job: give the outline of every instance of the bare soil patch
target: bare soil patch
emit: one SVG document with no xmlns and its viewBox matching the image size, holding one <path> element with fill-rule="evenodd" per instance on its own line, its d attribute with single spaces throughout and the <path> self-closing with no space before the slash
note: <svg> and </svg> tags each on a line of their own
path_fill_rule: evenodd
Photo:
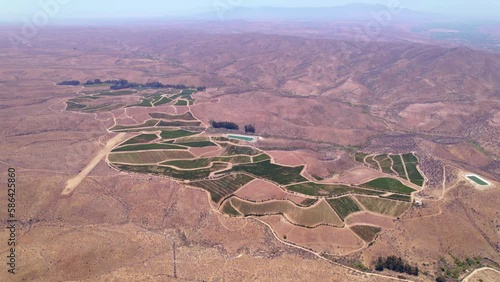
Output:
<svg viewBox="0 0 500 282">
<path fill-rule="evenodd" d="M 367 167 L 357 167 L 344 172 L 338 178 L 334 178 L 335 183 L 336 182 L 354 184 L 360 184 L 365 183 L 373 179 L 386 176 L 385 174 L 377 170 L 372 169 Z"/>
<path fill-rule="evenodd" d="M 220 155 L 222 151 L 220 148 L 221 147 L 214 146 L 210 146 L 212 147 L 193 147 L 189 148 L 189 152 L 196 156 L 197 158 L 204 157 L 215 157 Z"/>
<path fill-rule="evenodd" d="M 293 152 L 279 151 L 268 151 L 266 153 L 272 156 L 275 162 L 275 163 L 284 165 L 289 166 L 298 166 L 303 165 L 306 163 L 305 162 L 296 157 Z"/>
<path fill-rule="evenodd" d="M 378 215 L 368 212 L 361 212 L 353 214 L 346 219 L 346 224 L 351 225 L 362 225 L 360 224 L 379 226 L 383 228 L 384 229 L 391 229 L 395 228 L 396 224 L 393 218 Z"/>
<path fill-rule="evenodd" d="M 162 106 L 154 108 L 154 112 L 161 112 L 166 114 L 175 115 L 177 114 L 176 108 L 174 106 L 168 105 L 162 105 Z"/>
<path fill-rule="evenodd" d="M 95 118 L 98 120 L 104 121 L 107 120 L 113 119 L 113 117 L 112 113 L 108 112 L 99 112 L 95 114 Z"/>
<path fill-rule="evenodd" d="M 184 114 L 189 111 L 189 107 L 185 106 L 175 106 L 176 112 L 177 115 L 181 115 Z"/>
<path fill-rule="evenodd" d="M 151 117 L 146 113 L 143 114 L 131 115 L 130 115 L 133 119 L 137 121 L 138 124 L 141 124 L 146 122 L 146 121 L 151 119 Z"/>
<path fill-rule="evenodd" d="M 131 108 L 126 108 L 126 113 L 130 116 L 135 116 L 145 114 L 147 114 L 147 108 L 141 107 L 129 107 Z"/>
<path fill-rule="evenodd" d="M 306 247 L 318 252 L 325 252 L 336 255 L 342 255 L 354 250 L 361 248 L 364 244 L 362 240 L 355 235 L 350 229 L 325 226 L 321 226 L 311 229 L 292 225 L 278 216 L 268 216 L 261 219 L 267 223 L 270 224 L 280 238 L 298 245 Z"/>
<path fill-rule="evenodd" d="M 235 194 L 240 197 L 247 200 L 261 202 L 259 201 L 278 200 L 289 200 L 295 203 L 299 204 L 307 198 L 288 193 L 284 191 L 280 188 L 274 184 L 260 179 L 255 179 L 240 189 Z"/>
<path fill-rule="evenodd" d="M 131 118 L 119 118 L 121 119 L 116 119 L 117 124 L 122 125 L 136 125 L 137 123 L 137 121 Z"/>
<path fill-rule="evenodd" d="M 343 172 L 360 165 L 353 161 L 347 152 L 335 150 L 328 149 L 327 151 L 324 151 L 320 154 L 314 152 L 308 151 L 295 151 L 294 154 L 301 159 L 305 160 L 307 164 L 306 171 L 310 173 L 314 177 L 320 177 L 323 179 L 333 181 Z"/>
</svg>

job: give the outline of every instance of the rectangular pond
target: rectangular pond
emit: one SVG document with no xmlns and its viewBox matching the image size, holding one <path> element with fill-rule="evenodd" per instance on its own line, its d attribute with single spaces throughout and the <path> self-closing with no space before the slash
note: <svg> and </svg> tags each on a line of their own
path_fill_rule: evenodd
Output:
<svg viewBox="0 0 500 282">
<path fill-rule="evenodd" d="M 490 184 L 489 183 L 483 179 L 476 175 L 467 175 L 466 177 L 473 181 L 474 182 L 482 186 L 486 186 Z"/>
<path fill-rule="evenodd" d="M 255 137 L 246 136 L 242 135 L 227 135 L 227 138 L 236 139 L 245 141 L 249 142 L 253 142 L 255 139 Z"/>
</svg>

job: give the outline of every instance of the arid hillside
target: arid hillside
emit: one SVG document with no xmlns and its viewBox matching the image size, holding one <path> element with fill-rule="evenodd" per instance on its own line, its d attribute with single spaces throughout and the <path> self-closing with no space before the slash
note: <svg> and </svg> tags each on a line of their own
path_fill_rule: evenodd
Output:
<svg viewBox="0 0 500 282">
<path fill-rule="evenodd" d="M 419 137 L 433 142 L 468 146 L 496 162 L 500 156 L 498 149 L 499 118 L 497 101 L 500 94 L 500 74 L 496 70 L 500 64 L 500 55 L 461 47 L 446 47 L 410 42 L 371 42 L 307 38 L 297 29 L 297 36 L 276 35 L 238 32 L 225 33 L 223 24 L 209 29 L 186 27 L 179 24 L 158 27 L 108 28 L 73 28 L 47 29 L 28 45 L 13 45 L 4 37 L 3 67 L 2 72 L 6 93 L 12 90 L 11 86 L 21 87 L 36 80 L 36 89 L 53 81 L 68 79 L 87 80 L 95 77 L 116 78 L 133 78 L 140 82 L 155 81 L 209 86 L 213 98 L 224 97 L 222 103 L 206 109 L 202 107 L 195 109 L 201 118 L 207 121 L 222 112 L 230 118 L 243 122 L 254 122 L 261 129 L 260 134 L 348 145 L 368 146 L 372 137 L 415 134 Z M 476 164 L 471 160 L 473 166 L 485 168 L 498 175 L 497 165 L 489 163 Z M 305 26 L 304 33 L 311 32 Z"/>
<path fill-rule="evenodd" d="M 187 281 L 294 280 L 298 278 L 341 281 L 389 281 L 399 275 L 391 272 L 368 274 L 338 264 L 354 267 L 359 262 L 371 268 L 377 256 L 398 255 L 429 273 L 419 277 L 418 281 L 434 281 L 440 257 L 480 257 L 494 267 L 500 263 L 498 204 L 500 173 L 500 54 L 462 47 L 440 45 L 414 37 L 389 41 L 397 29 L 375 42 L 313 37 L 315 27 L 294 25 L 295 35 L 279 24 L 275 30 L 260 23 L 246 30 L 213 23 L 205 25 L 182 24 L 68 27 L 48 27 L 41 30 L 26 44 L 10 42 L 9 32 L 19 32 L 19 28 L 0 26 L 0 169 L 15 167 L 18 173 L 19 280 L 68 280 L 107 281 L 111 279 L 142 281 L 173 281 L 173 248 L 177 251 L 177 276 Z M 370 168 L 367 162 L 354 160 L 354 154 L 416 154 L 425 183 L 413 196 L 424 200 L 423 207 L 412 207 L 396 219 L 361 213 L 352 222 L 372 221 L 385 227 L 373 244 L 358 243 L 366 249 L 326 260 L 291 245 L 282 244 L 270 228 L 254 218 L 233 218 L 224 216 L 213 210 L 205 192 L 188 188 L 167 178 L 121 172 L 100 161 L 71 194 L 61 195 L 68 181 L 80 173 L 117 133 L 108 130 L 119 121 L 124 125 L 139 124 L 150 118 L 145 111 L 124 106 L 140 103 L 139 96 L 114 97 L 122 106 L 104 113 L 86 113 L 67 110 L 67 101 L 85 95 L 92 105 L 100 103 L 92 100 L 105 87 L 57 86 L 58 81 L 71 80 L 87 81 L 95 78 L 205 86 L 206 90 L 192 95 L 197 100 L 193 105 L 163 106 L 162 112 L 172 115 L 190 112 L 203 126 L 213 120 L 255 125 L 257 136 L 263 137 L 257 146 L 285 164 L 305 164 L 304 175 L 327 184 L 339 181 L 357 184 L 382 175 L 382 170 Z M 487 190 L 476 189 L 463 176 L 474 172 L 493 183 Z M 279 226 L 280 221 L 269 217 L 267 224 Z M 0 256 L 8 253 L 7 244 L 0 246 Z M 208 128 L 206 134 L 227 133 Z M 0 239 L 9 235 L 3 229 Z"/>
</svg>

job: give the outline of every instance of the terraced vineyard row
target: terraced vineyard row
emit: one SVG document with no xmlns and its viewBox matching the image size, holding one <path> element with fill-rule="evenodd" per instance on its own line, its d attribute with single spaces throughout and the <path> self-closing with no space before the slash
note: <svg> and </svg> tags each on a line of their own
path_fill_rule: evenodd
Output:
<svg viewBox="0 0 500 282">
<path fill-rule="evenodd" d="M 111 164 L 118 169 L 124 171 L 147 174 L 151 174 L 163 176 L 167 176 L 175 179 L 182 180 L 194 180 L 205 179 L 209 177 L 210 173 L 215 171 L 222 170 L 228 167 L 224 164 L 214 163 L 210 168 L 194 170 L 179 170 L 169 167 L 162 166 L 156 165 L 132 165 L 116 163 Z"/>
<path fill-rule="evenodd" d="M 274 164 L 273 164 L 269 160 L 257 163 L 238 165 L 233 167 L 232 171 L 237 172 L 243 171 L 249 173 L 258 177 L 261 177 L 283 185 L 299 182 L 308 181 L 300 174 L 304 167 L 303 166 L 297 167 L 286 167 Z"/>
<path fill-rule="evenodd" d="M 352 226 L 351 229 L 366 242 L 370 242 L 374 240 L 379 232 L 381 231 L 381 228 L 372 226 L 364 225 L 355 225 L 357 226 Z"/>
<path fill-rule="evenodd" d="M 405 154 L 401 155 L 383 154 L 377 155 L 371 155 L 359 152 L 354 154 L 354 160 L 358 162 L 363 163 L 376 170 L 380 170 L 385 173 L 390 174 L 396 175 L 401 178 L 409 181 L 419 186 L 423 186 L 425 180 L 423 176 L 418 169 L 418 160 L 416 156 L 412 153 Z"/>
<path fill-rule="evenodd" d="M 179 115 L 174 115 L 162 113 L 154 112 L 156 113 L 149 113 L 149 116 L 154 119 L 176 120 L 183 120 L 194 121 L 196 120 L 194 116 L 193 116 L 191 112 L 187 112 L 183 114 Z"/>
<path fill-rule="evenodd" d="M 418 160 L 413 153 L 408 154 L 402 155 L 402 157 L 405 163 L 408 174 L 408 177 L 411 182 L 417 185 L 422 186 L 424 183 L 424 178 L 420 172 L 417 168 L 418 162 Z"/>
<path fill-rule="evenodd" d="M 348 215 L 352 213 L 357 212 L 362 210 L 350 196 L 346 196 L 346 197 L 337 198 L 333 199 L 329 199 L 328 202 L 337 213 L 343 221 Z"/>
<path fill-rule="evenodd" d="M 319 184 L 311 182 L 304 183 L 287 186 L 286 187 L 287 190 L 298 193 L 311 196 L 323 196 L 332 197 L 344 195 L 352 193 L 353 194 L 378 195 L 384 194 L 384 192 L 366 189 L 344 185 L 324 184 Z"/>
<path fill-rule="evenodd" d="M 121 144 L 120 145 L 120 146 L 127 145 L 135 144 L 146 143 L 156 140 L 159 138 L 158 135 L 154 134 L 142 134 L 129 139 Z"/>
<path fill-rule="evenodd" d="M 243 186 L 254 179 L 254 178 L 244 174 L 237 174 L 235 175 L 231 175 L 215 180 L 207 180 L 191 182 L 190 185 L 196 187 L 201 188 L 209 192 L 213 202 L 217 203 L 223 198 L 230 195 Z"/>
<path fill-rule="evenodd" d="M 89 113 L 110 111 L 115 109 L 124 108 L 143 107 L 150 108 L 167 104 L 170 104 L 175 101 L 180 102 L 184 105 L 193 105 L 195 100 L 191 95 L 197 92 L 197 90 L 189 89 L 184 89 L 178 94 L 173 94 L 166 92 L 158 91 L 154 93 L 146 93 L 140 94 L 142 90 L 146 90 L 148 88 L 141 88 L 137 90 L 101 91 L 93 91 L 84 96 L 73 98 L 66 101 L 66 111 L 76 111 Z M 125 96 L 137 97 L 138 102 L 129 104 L 113 102 L 104 102 L 114 98 L 119 98 Z M 187 115 L 179 117 L 179 119 L 186 120 L 196 120 L 191 116 Z M 102 99 L 103 102 L 98 101 Z"/>
<path fill-rule="evenodd" d="M 393 164 L 392 169 L 397 173 L 400 178 L 407 179 L 406 173 L 404 165 L 402 161 L 402 157 L 399 155 L 390 155 L 391 160 L 392 158 Z"/>
<path fill-rule="evenodd" d="M 404 213 L 409 207 L 410 203 L 399 201 L 384 199 L 371 197 L 361 196 L 356 196 L 357 200 L 368 210 L 377 213 L 397 217 Z"/>
<path fill-rule="evenodd" d="M 362 187 L 369 188 L 377 190 L 398 193 L 402 194 L 406 194 L 408 195 L 415 191 L 415 190 L 405 185 L 398 180 L 391 178 L 379 178 L 366 183 L 365 183 L 361 185 Z"/>
</svg>

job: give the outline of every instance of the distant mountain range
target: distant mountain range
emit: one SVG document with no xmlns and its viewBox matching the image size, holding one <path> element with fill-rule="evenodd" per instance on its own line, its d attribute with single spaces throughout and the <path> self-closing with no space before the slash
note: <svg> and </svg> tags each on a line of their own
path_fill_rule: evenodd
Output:
<svg viewBox="0 0 500 282">
<path fill-rule="evenodd" d="M 422 21 L 435 20 L 443 17 L 442 16 L 410 10 L 405 8 L 391 9 L 387 6 L 370 4 L 352 4 L 344 6 L 332 7 L 304 8 L 260 7 L 256 8 L 224 6 L 216 7 L 211 10 L 206 8 L 206 12 L 184 16 L 180 19 L 191 20 L 235 20 L 258 21 L 288 21 L 292 20 L 299 21 L 304 21 L 313 20 L 318 21 L 341 20 L 349 20 L 370 21 L 370 20 L 406 22 L 411 21 Z M 179 17 L 173 16 L 169 16 L 166 18 L 179 20 Z"/>
</svg>

